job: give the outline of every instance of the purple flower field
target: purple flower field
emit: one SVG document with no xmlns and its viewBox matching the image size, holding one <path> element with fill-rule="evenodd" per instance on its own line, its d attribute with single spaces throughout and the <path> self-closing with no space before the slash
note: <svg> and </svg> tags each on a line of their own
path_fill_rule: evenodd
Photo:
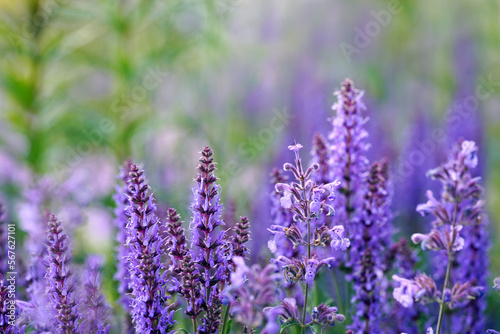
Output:
<svg viewBox="0 0 500 334">
<path fill-rule="evenodd" d="M 319 0 L 297 1 L 275 0 L 0 0 L 0 334 L 409 334 L 500 334 L 500 2 L 496 0 Z"/>
<path fill-rule="evenodd" d="M 83 264 L 72 259 L 74 230 L 49 211 L 61 208 L 52 207 L 49 189 L 40 187 L 26 194 L 24 213 L 31 211 L 21 246 L 15 243 L 14 231 L 2 208 L 2 278 L 0 282 L 0 328 L 3 333 L 273 333 L 354 333 L 483 333 L 497 333 L 487 328 L 486 297 L 498 288 L 498 278 L 491 284 L 488 268 L 490 241 L 482 178 L 476 172 L 480 159 L 476 143 L 461 137 L 449 148 L 448 157 L 427 172 L 427 178 L 438 184 L 437 191 L 427 190 L 427 201 L 414 208 L 429 221 L 409 238 L 401 237 L 395 224 L 393 198 L 397 196 L 387 159 L 369 161 L 368 152 L 373 149 L 367 129 L 369 112 L 363 102 L 363 93 L 347 78 L 336 93 L 330 133 L 316 133 L 311 140 L 313 149 L 309 155 L 297 141 L 282 149 L 290 162 L 271 172 L 272 189 L 266 190 L 270 206 L 270 221 L 257 225 L 266 229 L 263 256 L 253 258 L 249 246 L 253 222 L 246 217 L 234 219 L 235 213 L 223 207 L 215 152 L 207 146 L 202 149 L 196 170 L 189 215 L 183 218 L 174 207 L 161 213 L 155 198 L 154 185 L 148 183 L 144 170 L 128 159 L 118 174 L 113 198 L 116 247 L 111 260 L 115 267 L 112 286 L 121 297 L 112 304 L 103 290 L 102 257 L 88 254 Z M 22 257 L 15 257 L 16 244 L 23 248 Z"/>
</svg>

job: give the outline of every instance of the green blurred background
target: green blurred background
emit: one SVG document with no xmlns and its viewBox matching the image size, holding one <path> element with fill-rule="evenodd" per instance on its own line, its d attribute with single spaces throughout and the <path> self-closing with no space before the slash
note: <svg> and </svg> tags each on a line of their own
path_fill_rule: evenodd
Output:
<svg viewBox="0 0 500 334">
<path fill-rule="evenodd" d="M 111 264 L 113 244 L 111 196 L 120 164 L 128 157 L 143 164 L 161 208 L 175 206 L 188 222 L 192 182 L 200 149 L 207 144 L 215 151 L 226 207 L 235 207 L 235 215 L 248 215 L 254 223 L 253 257 L 268 257 L 265 244 L 268 213 L 269 171 L 290 157 L 285 147 L 295 139 L 310 150 L 313 132 L 329 133 L 331 127 L 326 118 L 332 116 L 333 93 L 348 76 L 365 92 L 371 142 L 371 158 L 389 157 L 394 177 L 396 223 L 403 234 L 423 229 L 425 220 L 415 215 L 415 205 L 425 200 L 425 189 L 434 186 L 425 179 L 425 171 L 443 161 L 452 142 L 460 136 L 479 141 L 482 164 L 479 173 L 483 175 L 492 229 L 491 275 L 500 276 L 499 218 L 500 214 L 500 145 L 500 4 L 493 0 L 396 1 L 367 1 L 195 0 L 148 1 L 0 0 L 0 182 L 4 200 L 8 203 L 11 220 L 23 220 L 20 203 L 27 201 L 26 189 L 45 187 L 47 200 L 41 201 L 56 211 L 66 209 L 65 222 L 74 218 L 76 260 L 89 252 L 105 253 Z M 411 161 L 415 151 L 424 152 L 423 159 Z M 491 296 L 491 305 L 500 306 L 500 296 Z M 442 140 L 435 140 L 435 132 L 443 132 Z M 109 277 L 114 269 L 108 264 Z"/>
</svg>

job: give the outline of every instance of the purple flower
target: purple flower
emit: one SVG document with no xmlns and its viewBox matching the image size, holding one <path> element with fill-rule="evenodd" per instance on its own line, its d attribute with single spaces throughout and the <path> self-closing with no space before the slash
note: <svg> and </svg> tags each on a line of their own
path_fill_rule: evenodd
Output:
<svg viewBox="0 0 500 334">
<path fill-rule="evenodd" d="M 265 320 L 262 309 L 274 304 L 277 299 L 277 282 L 279 279 L 279 275 L 274 273 L 276 267 L 270 264 L 263 268 L 259 265 L 254 265 L 250 268 L 246 266 L 243 257 L 234 257 L 233 261 L 236 267 L 235 271 L 231 275 L 231 284 L 225 293 L 231 306 L 231 312 L 235 321 L 245 326 L 256 328 L 261 326 Z"/>
<path fill-rule="evenodd" d="M 344 228 L 342 225 L 338 225 L 333 227 L 330 231 L 331 242 L 330 245 L 334 250 L 340 250 L 345 251 L 350 245 L 350 240 L 344 237 Z"/>
<path fill-rule="evenodd" d="M 400 286 L 394 289 L 393 294 L 394 298 L 402 305 L 408 308 L 412 306 L 414 302 L 414 298 L 416 294 L 419 290 L 419 286 L 412 280 L 402 278 L 394 274 L 392 277 L 394 281 L 400 283 Z"/>
<path fill-rule="evenodd" d="M 281 199 L 283 198 L 284 194 L 276 190 L 276 185 L 285 183 L 288 179 L 282 174 L 282 170 L 274 169 L 271 174 L 273 187 L 273 191 L 271 194 L 271 217 L 273 224 L 271 227 L 272 230 L 278 230 L 278 228 L 274 228 L 274 226 L 280 226 L 284 228 L 292 227 L 293 221 L 293 213 L 281 205 Z M 277 256 L 283 255 L 285 256 L 292 257 L 304 251 L 302 248 L 293 248 L 292 245 L 284 240 L 285 236 L 283 233 L 274 233 L 274 238 L 268 241 L 268 246 L 271 252 Z M 302 226 L 296 226 L 298 227 L 301 234 L 305 228 Z"/>
<path fill-rule="evenodd" d="M 110 308 L 101 292 L 101 282 L 100 271 L 102 264 L 102 259 L 98 256 L 89 256 L 86 261 L 86 269 L 83 276 L 85 280 L 83 286 L 83 302 L 85 309 L 82 315 L 83 321 L 81 325 L 81 332 L 86 333 L 105 334 L 109 333 L 110 325 L 106 323 L 109 317 Z"/>
<path fill-rule="evenodd" d="M 368 168 L 368 161 L 365 155 L 370 145 L 365 142 L 368 135 L 364 127 L 367 121 L 361 114 L 365 107 L 362 101 L 363 92 L 357 90 L 351 80 L 346 79 L 343 83 L 340 91 L 334 92 L 338 100 L 331 108 L 336 111 L 336 116 L 332 121 L 333 129 L 329 136 L 330 144 L 330 160 L 329 164 L 330 176 L 330 181 L 337 180 L 341 181 L 337 203 L 337 212 L 333 222 L 337 224 L 343 224 L 346 229 L 347 238 L 352 239 L 356 223 L 362 206 L 364 192 L 364 182 Z"/>
<path fill-rule="evenodd" d="M 435 218 L 432 231 L 428 234 L 415 234 L 412 239 L 416 242 L 422 242 L 423 249 L 442 250 L 447 250 L 433 258 L 437 272 L 436 278 L 443 277 L 445 268 L 442 264 L 447 262 L 447 257 L 452 259 L 451 283 L 463 282 L 462 284 L 470 283 L 477 291 L 486 286 L 488 261 L 487 252 L 489 243 L 486 229 L 487 219 L 483 209 L 484 202 L 481 198 L 482 188 L 479 183 L 481 178 L 471 176 L 470 169 L 477 167 L 477 148 L 474 142 L 460 140 L 453 149 L 450 157 L 446 163 L 428 172 L 429 177 L 442 183 L 442 191 L 440 199 L 436 199 L 431 192 L 428 192 L 428 202 L 416 208 L 421 212 L 427 214 L 432 214 Z M 479 333 L 484 327 L 485 320 L 484 316 L 485 300 L 478 295 L 471 299 L 463 299 L 457 298 L 451 306 L 459 308 L 452 315 L 453 330 L 474 333 Z"/>
<path fill-rule="evenodd" d="M 386 255 L 386 265 L 385 265 L 387 272 L 394 268 L 399 277 L 414 277 L 416 264 L 418 259 L 414 251 L 411 250 L 406 239 L 402 238 L 397 242 L 393 243 Z M 396 302 L 397 303 L 391 303 L 388 309 L 386 307 L 386 312 L 391 319 L 395 319 L 391 327 L 394 328 L 396 332 L 404 332 L 410 334 L 415 334 L 419 333 L 418 327 L 413 320 L 419 318 L 422 306 L 414 304 L 412 308 L 403 307 L 400 303 Z M 391 283 L 399 285 L 399 283 L 394 281 Z"/>
<path fill-rule="evenodd" d="M 171 208 L 167 213 L 167 233 L 169 237 L 166 243 L 166 247 L 169 251 L 169 255 L 172 262 L 169 271 L 177 274 L 181 273 L 181 263 L 184 257 L 188 251 L 186 245 L 186 241 L 185 232 L 182 226 L 182 222 L 176 210 Z"/>
<path fill-rule="evenodd" d="M 336 322 L 341 323 L 345 321 L 345 316 L 337 313 L 337 307 L 331 307 L 325 304 L 321 304 L 318 306 L 313 308 L 312 315 L 312 319 L 313 323 L 316 323 L 322 327 L 334 326 Z"/>
<path fill-rule="evenodd" d="M 128 218 L 127 227 L 128 233 L 127 244 L 129 251 L 127 258 L 130 277 L 132 318 L 137 332 L 144 333 L 173 333 L 173 326 L 175 322 L 173 318 L 174 311 L 169 309 L 169 305 L 165 302 L 170 298 L 167 294 L 167 279 L 168 271 L 164 270 L 162 258 L 165 252 L 163 248 L 165 240 L 158 234 L 160 223 L 156 215 L 156 207 L 153 196 L 148 194 L 148 186 L 145 181 L 144 174 L 136 165 L 132 165 L 130 170 L 129 187 L 129 201 L 126 211 Z"/>
<path fill-rule="evenodd" d="M 49 297 L 51 309 L 55 313 L 53 320 L 56 331 L 62 334 L 78 333 L 79 330 L 77 305 L 74 292 L 75 288 L 73 280 L 73 273 L 70 267 L 71 257 L 68 239 L 62 228 L 61 222 L 53 215 L 50 215 L 48 224 L 47 245 L 47 249 L 48 253 L 45 260 L 46 266 L 46 271 L 47 293 Z"/>
<path fill-rule="evenodd" d="M 118 282 L 118 290 L 120 297 L 120 303 L 123 309 L 128 313 L 131 311 L 131 300 L 129 296 L 131 292 L 131 290 L 129 286 L 130 278 L 127 261 L 129 253 L 129 247 L 126 246 L 128 234 L 126 209 L 129 201 L 128 194 L 129 194 L 128 183 L 131 166 L 131 161 L 127 160 L 122 167 L 119 174 L 120 184 L 115 187 L 116 191 L 113 197 L 116 206 L 114 210 L 115 217 L 114 222 L 117 232 L 116 239 L 118 243 L 116 250 L 117 270 L 114 277 Z"/>
<path fill-rule="evenodd" d="M 412 235 L 411 240 L 416 244 L 421 243 L 422 250 L 431 250 L 438 251 L 443 250 L 451 252 L 457 252 L 463 249 L 464 245 L 464 238 L 460 237 L 459 233 L 463 227 L 462 225 L 452 225 L 445 229 L 441 229 L 433 228 L 429 234 L 424 234 L 416 233 Z"/>
<path fill-rule="evenodd" d="M 240 217 L 240 221 L 236 225 L 234 229 L 235 236 L 231 237 L 232 250 L 233 256 L 236 256 L 244 258 L 249 254 L 249 250 L 245 244 L 250 240 L 250 234 L 249 230 L 250 228 L 250 224 L 247 217 Z"/>
<path fill-rule="evenodd" d="M 217 179 L 214 174 L 215 166 L 213 158 L 213 152 L 209 147 L 205 147 L 201 153 L 196 180 L 196 186 L 193 190 L 194 198 L 191 208 L 193 216 L 191 221 L 192 243 L 191 250 L 193 261 L 199 266 L 199 280 L 201 284 L 201 296 L 205 310 L 205 316 L 202 324 L 199 328 L 200 333 L 213 333 L 217 331 L 220 324 L 221 305 L 221 286 L 228 281 L 229 263 L 231 256 L 231 244 L 225 240 L 225 232 L 216 228 L 224 224 L 221 215 L 223 206 L 220 202 L 220 188 L 216 183 Z"/>
<path fill-rule="evenodd" d="M 298 310 L 296 300 L 293 298 L 285 298 L 278 306 L 265 308 L 263 311 L 266 313 L 271 314 L 274 318 L 278 318 L 284 323 L 294 321 L 298 321 Z"/>
<path fill-rule="evenodd" d="M 0 332 L 4 334 L 24 334 L 24 325 L 20 329 L 18 323 L 16 320 L 18 315 L 16 311 L 16 304 L 18 304 L 15 299 L 15 294 L 16 292 L 9 288 L 10 284 L 6 287 L 4 279 L 0 273 Z"/>
<path fill-rule="evenodd" d="M 355 333 L 368 332 L 380 332 L 381 321 L 384 315 L 382 309 L 386 301 L 386 295 L 383 291 L 383 285 L 387 283 L 383 274 L 387 269 L 385 260 L 390 241 L 391 227 L 390 198 L 387 161 L 383 160 L 372 164 L 367 181 L 367 186 L 359 221 L 352 231 L 356 232 L 353 239 L 351 249 L 351 259 L 353 274 L 349 277 L 354 283 L 354 294 L 351 301 L 354 305 L 356 311 L 353 316 L 353 323 L 350 327 Z M 405 294 L 399 294 L 399 298 L 404 300 Z"/>
<path fill-rule="evenodd" d="M 499 291 L 500 293 L 500 277 L 496 277 L 493 282 L 494 282 L 494 284 L 493 289 Z"/>
</svg>

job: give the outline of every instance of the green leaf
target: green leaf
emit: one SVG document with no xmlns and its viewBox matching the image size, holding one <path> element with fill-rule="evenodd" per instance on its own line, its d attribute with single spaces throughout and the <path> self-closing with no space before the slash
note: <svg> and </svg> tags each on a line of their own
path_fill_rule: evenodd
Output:
<svg viewBox="0 0 500 334">
<path fill-rule="evenodd" d="M 285 323 L 281 326 L 280 333 L 283 333 L 283 330 L 293 326 L 300 326 L 300 323 L 297 321 L 290 321 Z"/>
<path fill-rule="evenodd" d="M 322 332 L 321 327 L 319 325 L 315 324 L 311 324 L 310 326 L 309 324 L 309 327 L 311 330 L 313 334 L 323 333 Z"/>
<path fill-rule="evenodd" d="M 233 319 L 229 319 L 227 322 L 227 324 L 226 328 L 225 333 L 222 334 L 228 334 L 230 333 L 230 329 L 233 321 Z"/>
</svg>

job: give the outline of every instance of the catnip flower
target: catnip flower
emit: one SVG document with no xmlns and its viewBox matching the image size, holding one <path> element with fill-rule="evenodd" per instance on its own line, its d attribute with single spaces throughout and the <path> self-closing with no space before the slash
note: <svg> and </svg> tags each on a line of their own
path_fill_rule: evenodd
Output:
<svg viewBox="0 0 500 334">
<path fill-rule="evenodd" d="M 332 269 L 335 259 L 334 257 L 326 255 L 332 250 L 347 249 L 350 243 L 349 239 L 344 237 L 344 227 L 340 225 L 329 227 L 325 224 L 324 215 L 332 215 L 336 213 L 330 203 L 335 199 L 334 190 L 340 183 L 336 181 L 325 184 L 318 184 L 313 181 L 312 175 L 319 170 L 319 165 L 314 163 L 304 171 L 299 154 L 302 145 L 296 143 L 287 147 L 295 154 L 294 165 L 285 162 L 283 169 L 293 174 L 296 180 L 289 183 L 275 183 L 275 192 L 281 194 L 280 205 L 293 215 L 293 223 L 286 225 L 272 225 L 269 230 L 274 235 L 274 239 L 268 243 L 271 252 L 276 256 L 270 261 L 276 264 L 283 274 L 286 283 L 292 285 L 301 281 L 305 281 L 304 306 L 301 319 L 295 317 L 297 306 L 296 299 L 286 299 L 277 307 L 268 309 L 270 316 L 274 315 L 278 316 L 285 322 L 293 318 L 303 327 L 313 326 L 312 322 L 306 323 L 306 315 L 308 292 L 309 285 L 313 283 L 319 268 L 325 265 Z M 300 252 L 291 253 L 291 256 L 279 254 L 277 244 L 288 243 L 293 250 L 303 248 Z M 321 251 L 321 248 L 332 248 L 329 252 Z"/>
<path fill-rule="evenodd" d="M 417 233 L 413 234 L 411 238 L 413 243 L 417 244 L 421 243 L 422 250 L 427 250 L 457 252 L 463 249 L 464 245 L 464 238 L 460 237 L 459 233 L 463 227 L 462 225 L 452 225 L 445 229 L 441 229 L 433 228 L 429 234 L 423 234 Z"/>
<path fill-rule="evenodd" d="M 341 314 L 337 314 L 337 307 L 331 307 L 325 304 L 321 304 L 313 309 L 311 317 L 313 323 L 316 323 L 322 327 L 333 326 L 337 323 L 343 323 L 345 320 L 345 316 Z"/>
</svg>

